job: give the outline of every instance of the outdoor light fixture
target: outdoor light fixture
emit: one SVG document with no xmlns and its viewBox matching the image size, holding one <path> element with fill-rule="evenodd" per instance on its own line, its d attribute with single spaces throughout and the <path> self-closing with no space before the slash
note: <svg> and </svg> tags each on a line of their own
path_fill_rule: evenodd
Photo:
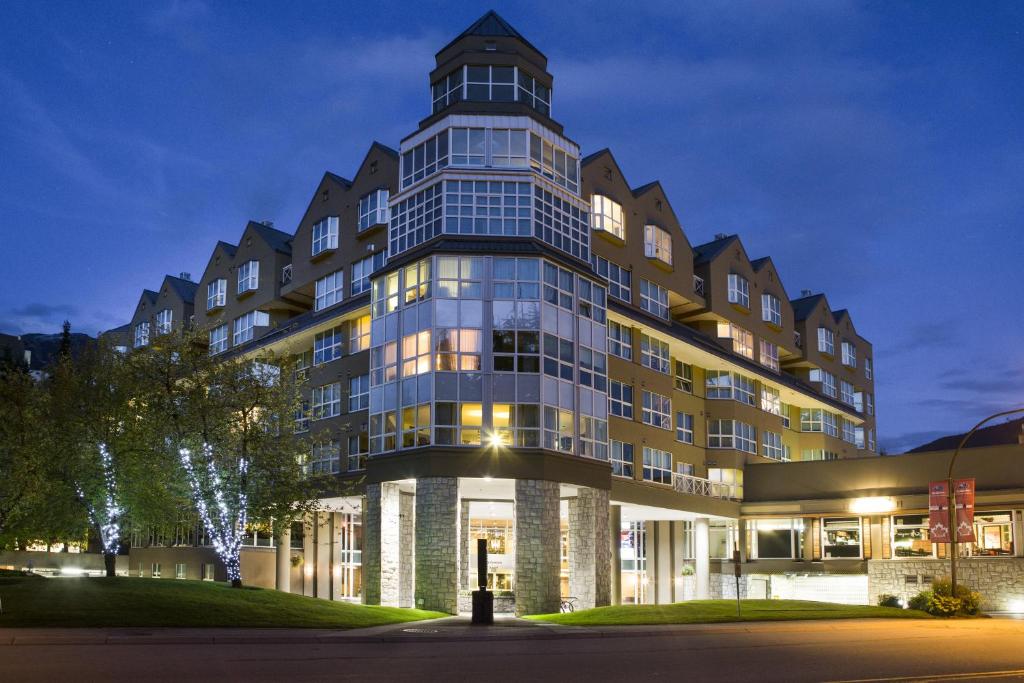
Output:
<svg viewBox="0 0 1024 683">
<path fill-rule="evenodd" d="M 896 509 L 896 505 L 894 499 L 890 497 L 865 497 L 855 499 L 850 503 L 849 510 L 854 513 L 863 514 L 890 512 Z"/>
<path fill-rule="evenodd" d="M 498 433 L 491 433 L 488 437 L 488 441 L 490 446 L 495 447 L 502 446 L 503 440 Z"/>
</svg>

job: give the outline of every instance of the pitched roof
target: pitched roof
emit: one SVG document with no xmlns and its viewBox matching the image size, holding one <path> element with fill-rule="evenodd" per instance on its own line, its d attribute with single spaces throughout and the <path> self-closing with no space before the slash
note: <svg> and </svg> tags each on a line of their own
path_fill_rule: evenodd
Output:
<svg viewBox="0 0 1024 683">
<path fill-rule="evenodd" d="M 332 172 L 329 171 L 325 172 L 325 176 L 344 186 L 349 187 L 352 185 L 352 181 L 347 179 Z"/>
<path fill-rule="evenodd" d="M 734 234 L 703 244 L 693 247 L 694 261 L 695 264 L 702 264 L 711 261 L 724 251 L 732 242 L 738 240 L 738 236 Z"/>
<path fill-rule="evenodd" d="M 153 290 L 144 289 L 140 298 L 140 300 L 144 298 L 149 300 L 150 303 L 156 303 L 159 296 L 158 292 L 152 291 Z"/>
<path fill-rule="evenodd" d="M 438 54 L 446 50 L 461 39 L 471 36 L 486 37 L 505 37 L 517 39 L 535 51 L 541 54 L 539 50 L 528 41 L 513 27 L 493 10 L 491 9 L 441 49 Z"/>
<path fill-rule="evenodd" d="M 1020 443 L 1020 436 L 1024 429 L 1024 418 L 1019 418 L 979 429 L 970 438 L 963 448 L 969 448 Z M 942 437 L 907 451 L 909 453 L 915 453 L 932 451 L 953 450 L 958 446 L 965 434 L 957 434 Z"/>
<path fill-rule="evenodd" d="M 194 303 L 194 296 L 198 287 L 198 283 L 180 278 L 175 276 L 167 275 L 165 280 L 175 291 L 182 300 L 187 303 Z"/>
<path fill-rule="evenodd" d="M 752 267 L 755 271 L 759 271 L 766 265 L 771 262 L 771 257 L 762 257 L 753 260 L 750 262 Z"/>
<path fill-rule="evenodd" d="M 230 257 L 234 257 L 237 250 L 237 245 L 234 245 L 221 240 L 219 240 L 215 246 L 215 250 L 219 247 L 223 249 Z"/>
<path fill-rule="evenodd" d="M 290 233 L 284 232 L 258 222 L 250 221 L 247 227 L 252 229 L 275 250 L 287 254 L 291 254 L 291 241 L 293 237 Z"/>
<path fill-rule="evenodd" d="M 790 302 L 794 312 L 794 317 L 797 321 L 806 319 L 810 315 L 821 300 L 825 299 L 825 294 L 814 294 L 812 295 L 795 299 Z"/>
</svg>

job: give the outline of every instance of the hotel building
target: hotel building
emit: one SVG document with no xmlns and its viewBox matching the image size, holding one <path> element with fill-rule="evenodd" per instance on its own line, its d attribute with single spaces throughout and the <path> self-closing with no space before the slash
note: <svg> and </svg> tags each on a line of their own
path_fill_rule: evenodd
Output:
<svg viewBox="0 0 1024 683">
<path fill-rule="evenodd" d="M 771 257 L 752 258 L 736 234 L 692 245 L 659 182 L 632 187 L 607 148 L 586 155 L 557 121 L 554 81 L 543 53 L 491 11 L 439 51 L 424 94 L 425 119 L 394 148 L 374 142 L 350 179 L 326 172 L 294 233 L 250 222 L 236 243 L 218 242 L 199 281 L 167 276 L 158 291 L 144 290 L 132 321 L 118 332 L 130 348 L 186 323 L 208 331 L 210 354 L 293 353 L 306 380 L 306 408 L 296 419 L 312 440 L 308 471 L 333 475 L 358 493 L 323 499 L 321 511 L 276 540 L 255 529 L 242 561 L 246 581 L 321 597 L 456 612 L 467 608 L 478 537 L 488 540 L 488 580 L 499 608 L 521 614 L 558 611 L 560 596 L 573 596 L 578 608 L 615 603 L 662 602 L 736 594 L 731 569 L 721 563 L 739 549 L 747 574 L 740 589 L 746 595 L 800 594 L 816 586 L 860 602 L 868 599 L 868 560 L 934 554 L 920 523 L 922 500 L 899 517 L 897 497 L 928 481 L 870 485 L 873 474 L 892 468 L 877 457 L 873 350 L 846 309 L 834 310 L 824 294 L 788 292 Z M 131 574 L 196 578 L 220 576 L 211 548 L 200 547 L 194 521 L 186 520 L 175 540 L 139 533 L 131 552 Z M 1020 555 L 1022 497 L 997 495 L 991 523 L 1000 528 L 1000 554 Z M 831 472 L 855 472 L 858 485 Z"/>
</svg>

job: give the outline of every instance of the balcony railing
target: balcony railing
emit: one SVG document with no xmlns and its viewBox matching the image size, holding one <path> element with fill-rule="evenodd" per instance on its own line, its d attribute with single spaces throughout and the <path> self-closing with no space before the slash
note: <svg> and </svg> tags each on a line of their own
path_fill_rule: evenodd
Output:
<svg viewBox="0 0 1024 683">
<path fill-rule="evenodd" d="M 673 473 L 673 489 L 678 492 L 688 494 L 723 499 L 740 499 L 739 487 L 735 484 L 716 482 L 704 478 L 678 473 Z"/>
<path fill-rule="evenodd" d="M 282 285 L 290 283 L 292 279 L 292 264 L 287 264 L 282 268 L 281 279 L 281 283 Z"/>
<path fill-rule="evenodd" d="M 705 295 L 705 284 L 703 278 L 696 275 L 693 276 L 694 284 L 694 290 L 697 295 L 704 297 Z"/>
</svg>

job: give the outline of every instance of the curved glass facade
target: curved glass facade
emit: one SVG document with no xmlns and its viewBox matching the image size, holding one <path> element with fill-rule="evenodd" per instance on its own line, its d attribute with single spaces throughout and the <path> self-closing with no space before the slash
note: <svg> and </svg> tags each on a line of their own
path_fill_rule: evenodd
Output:
<svg viewBox="0 0 1024 683">
<path fill-rule="evenodd" d="M 376 454 L 431 445 L 480 447 L 485 445 L 542 448 L 607 460 L 607 414 L 606 289 L 587 277 L 538 257 L 436 255 L 375 278 L 372 285 L 370 424 L 370 454 Z"/>
</svg>

